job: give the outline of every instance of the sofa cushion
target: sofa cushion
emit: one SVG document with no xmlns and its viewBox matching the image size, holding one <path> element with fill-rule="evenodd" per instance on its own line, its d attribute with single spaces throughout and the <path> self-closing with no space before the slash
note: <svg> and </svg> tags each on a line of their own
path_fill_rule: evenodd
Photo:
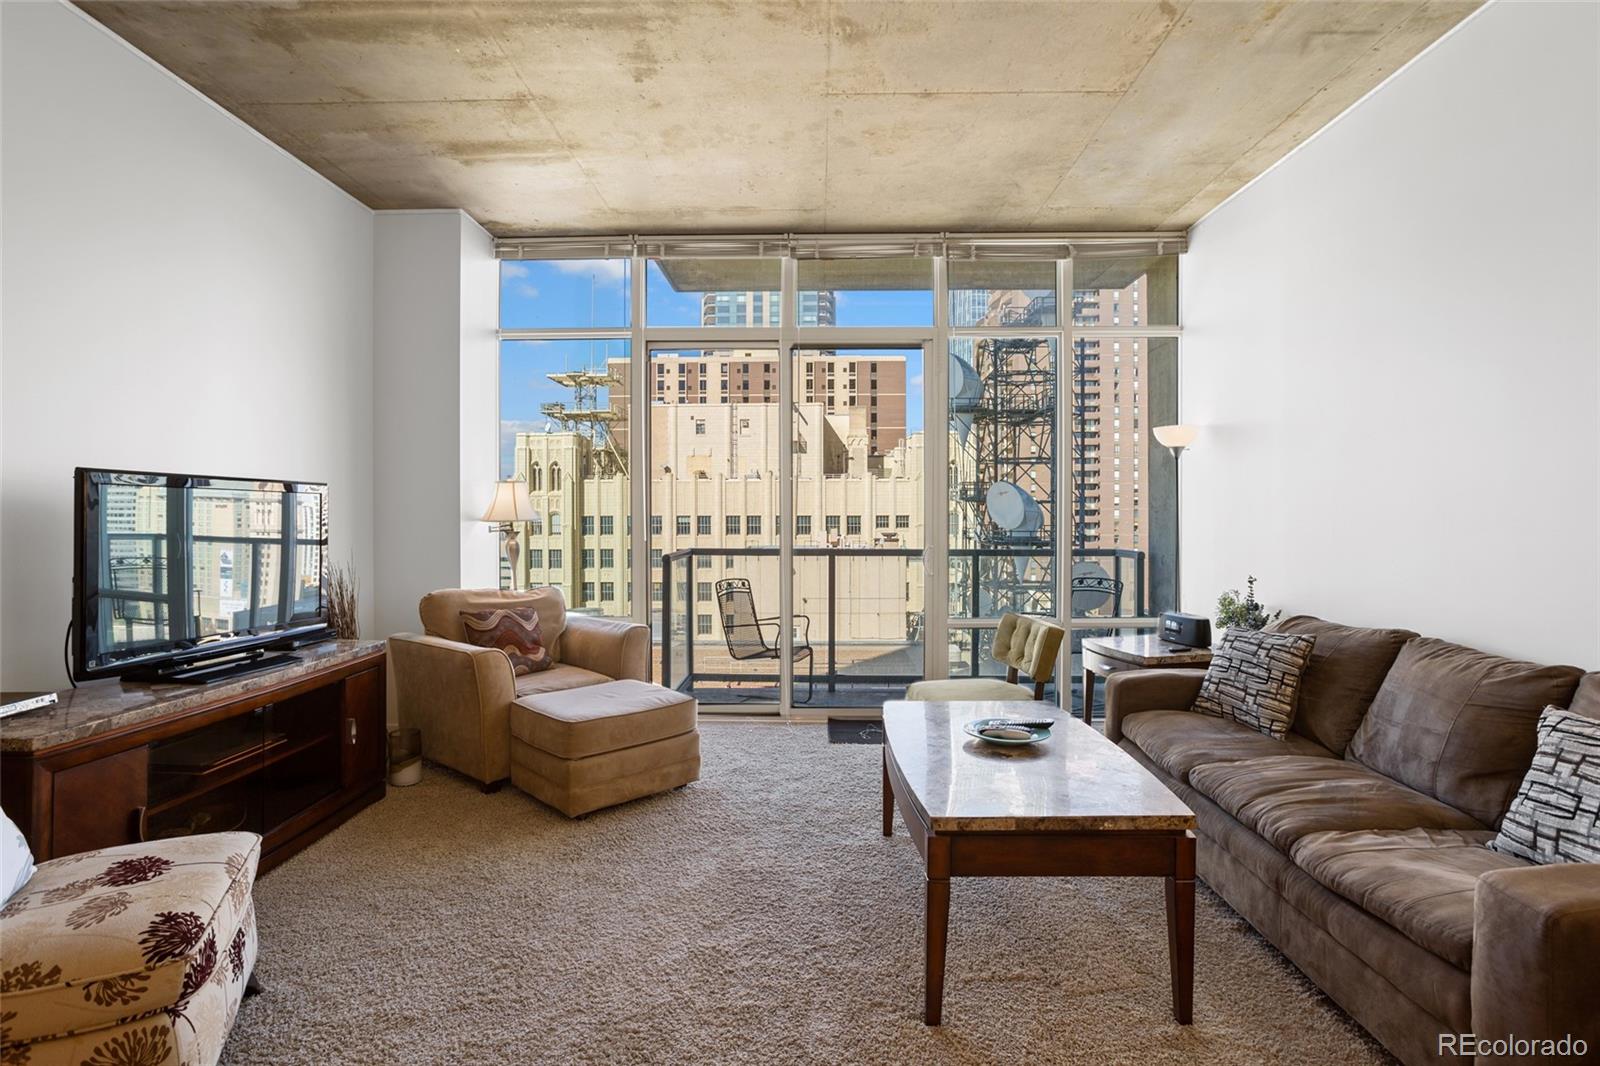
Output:
<svg viewBox="0 0 1600 1066">
<path fill-rule="evenodd" d="M 1539 715 L 1547 705 L 1567 706 L 1582 672 L 1574 667 L 1541 665 L 1504 658 L 1432 638 L 1419 638 L 1405 644 L 1350 744 L 1348 755 L 1364 765 L 1461 810 L 1485 825 L 1498 825 L 1533 759 Z"/>
<path fill-rule="evenodd" d="M 220 833 L 119 846 L 44 862 L 24 889 L 0 913 L 0 938 L 5 946 L 0 988 L 8 1014 L 6 1043 L 42 1040 L 109 1026 L 127 1019 L 164 1011 L 175 1023 L 199 991 L 216 980 L 242 982 L 250 948 L 251 898 L 261 838 L 253 833 Z"/>
<path fill-rule="evenodd" d="M 1418 634 L 1407 630 L 1351 627 L 1305 615 L 1297 615 L 1282 620 L 1269 627 L 1270 631 L 1313 635 L 1316 641 L 1301 681 L 1298 706 L 1292 727 L 1293 732 L 1310 738 L 1337 755 L 1343 755 L 1402 647 Z"/>
<path fill-rule="evenodd" d="M 1568 707 L 1572 712 L 1591 718 L 1600 719 L 1600 672 L 1592 672 L 1583 676 Z"/>
<path fill-rule="evenodd" d="M 1270 736 L 1281 737 L 1288 733 L 1296 707 L 1300 681 L 1316 638 L 1299 634 L 1274 634 L 1234 628 L 1220 639 L 1192 707 L 1195 711 L 1237 721 Z"/>
<path fill-rule="evenodd" d="M 1199 766 L 1191 771 L 1189 784 L 1286 854 L 1299 839 L 1315 832 L 1415 828 L 1481 830 L 1486 827 L 1466 814 L 1348 760 L 1298 756 L 1276 756 Z"/>
<path fill-rule="evenodd" d="M 1291 851 L 1296 864 L 1326 887 L 1388 924 L 1413 942 L 1465 971 L 1471 968 L 1475 890 L 1479 876 L 1492 870 L 1528 865 L 1525 861 L 1497 853 L 1483 846 L 1494 835 L 1489 831 L 1411 829 L 1313 833 L 1301 839 Z"/>
<path fill-rule="evenodd" d="M 420 620 L 426 634 L 458 642 L 466 642 L 466 636 L 460 615 L 464 612 L 476 612 L 502 608 L 532 606 L 538 612 L 542 641 L 558 662 L 560 658 L 559 639 L 566 626 L 566 608 L 561 591 L 552 586 L 525 590 L 471 589 L 451 589 L 434 591 L 423 596 L 419 604 Z"/>
<path fill-rule="evenodd" d="M 1188 784 L 1191 770 L 1202 765 L 1281 755 L 1333 758 L 1333 754 L 1313 740 L 1291 732 L 1282 739 L 1267 736 L 1249 727 L 1233 721 L 1182 710 L 1152 710 L 1133 713 L 1122 720 L 1123 737 L 1136 745 L 1167 773 Z"/>
<path fill-rule="evenodd" d="M 562 759 L 578 759 L 677 736 L 695 730 L 697 705 L 693 697 L 646 682 L 627 679 L 575 689 L 519 697 L 510 708 L 510 730 L 515 739 Z"/>
<path fill-rule="evenodd" d="M 1499 852 L 1540 864 L 1564 862 L 1600 863 L 1600 720 L 1552 706 L 1539 718 L 1537 750 L 1530 767 L 1490 847 Z"/>
<path fill-rule="evenodd" d="M 517 697 L 568 690 L 583 687 L 608 683 L 614 679 L 603 674 L 574 666 L 561 664 L 535 674 L 515 677 L 515 691 Z"/>
</svg>

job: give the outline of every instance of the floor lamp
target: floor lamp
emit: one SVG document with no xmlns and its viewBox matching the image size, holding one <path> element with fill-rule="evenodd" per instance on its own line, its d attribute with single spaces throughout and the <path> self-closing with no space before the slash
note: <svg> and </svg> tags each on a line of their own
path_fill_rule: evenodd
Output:
<svg viewBox="0 0 1600 1066">
<path fill-rule="evenodd" d="M 535 513 L 524 482 L 519 479 L 498 481 L 494 499 L 480 519 L 485 522 L 493 524 L 497 532 L 503 534 L 503 553 L 509 567 L 511 587 L 514 591 L 518 587 L 517 565 L 519 554 L 519 547 L 516 534 L 517 524 L 531 520 Z"/>
</svg>

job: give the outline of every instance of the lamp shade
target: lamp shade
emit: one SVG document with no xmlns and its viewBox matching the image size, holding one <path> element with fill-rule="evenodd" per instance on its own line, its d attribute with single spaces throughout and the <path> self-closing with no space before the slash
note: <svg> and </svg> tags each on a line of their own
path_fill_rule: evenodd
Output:
<svg viewBox="0 0 1600 1066">
<path fill-rule="evenodd" d="M 484 522 L 501 523 L 530 521 L 535 513 L 532 503 L 528 496 L 526 484 L 519 480 L 503 480 L 498 482 L 493 500 L 481 518 Z"/>
<path fill-rule="evenodd" d="M 1192 426 L 1179 424 L 1153 427 L 1152 433 L 1157 442 L 1163 446 L 1175 450 L 1180 450 L 1192 444 L 1196 437 L 1196 428 Z"/>
</svg>

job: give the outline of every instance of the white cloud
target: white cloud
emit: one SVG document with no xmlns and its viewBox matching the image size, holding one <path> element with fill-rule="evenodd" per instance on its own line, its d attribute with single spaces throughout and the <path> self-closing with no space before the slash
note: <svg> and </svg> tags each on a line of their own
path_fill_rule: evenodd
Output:
<svg viewBox="0 0 1600 1066">
<path fill-rule="evenodd" d="M 919 373 L 912 376 L 908 382 L 908 387 L 912 389 L 919 389 L 923 387 L 924 383 L 924 375 Z"/>
<path fill-rule="evenodd" d="M 502 278 L 526 278 L 529 273 L 527 266 L 521 262 L 508 260 L 501 263 Z"/>
<path fill-rule="evenodd" d="M 621 282 L 625 275 L 628 261 L 620 259 L 606 259 L 602 260 L 549 260 L 555 269 L 563 273 L 594 276 L 606 282 Z"/>
<path fill-rule="evenodd" d="M 523 283 L 516 286 L 516 291 L 521 295 L 527 298 L 534 299 L 539 296 L 539 290 L 531 284 Z"/>
</svg>

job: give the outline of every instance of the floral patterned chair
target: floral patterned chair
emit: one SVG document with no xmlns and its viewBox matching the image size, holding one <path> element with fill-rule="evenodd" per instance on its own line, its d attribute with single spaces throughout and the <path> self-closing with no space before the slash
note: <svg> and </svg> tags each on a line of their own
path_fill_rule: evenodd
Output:
<svg viewBox="0 0 1600 1066">
<path fill-rule="evenodd" d="M 252 892 L 259 857 L 260 836 L 237 832 L 193 836 L 108 848 L 46 861 L 0 912 L 0 1063 L 4 1066 L 210 1066 L 218 1061 L 254 964 L 257 944 Z"/>
</svg>

